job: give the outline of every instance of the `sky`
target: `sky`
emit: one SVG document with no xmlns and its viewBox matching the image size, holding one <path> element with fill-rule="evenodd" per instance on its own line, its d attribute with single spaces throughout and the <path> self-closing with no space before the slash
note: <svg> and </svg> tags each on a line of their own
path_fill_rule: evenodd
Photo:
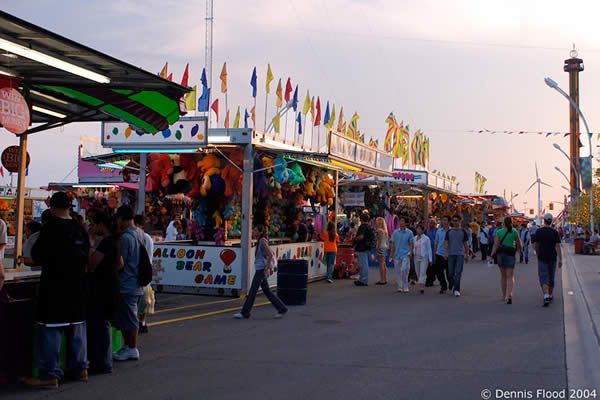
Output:
<svg viewBox="0 0 600 400">
<path fill-rule="evenodd" d="M 553 187 L 542 189 L 542 202 L 562 202 L 568 184 L 554 167 L 568 173 L 569 161 L 552 146 L 555 142 L 568 151 L 568 137 L 531 134 L 473 133 L 483 129 L 491 131 L 568 132 L 569 126 L 568 101 L 545 85 L 542 78 L 550 76 L 564 89 L 568 89 L 568 74 L 561 69 L 574 43 L 586 66 L 580 76 L 580 105 L 592 132 L 600 131 L 600 57 L 600 31 L 595 28 L 600 3 L 588 1 L 523 0 L 485 1 L 473 0 L 441 1 L 332 0 L 328 1 L 228 0 L 214 3 L 213 84 L 217 88 L 222 64 L 228 62 L 228 104 L 233 116 L 238 105 L 243 109 L 252 107 L 250 76 L 255 65 L 258 73 L 257 126 L 263 125 L 265 93 L 264 82 L 268 62 L 275 76 L 267 110 L 271 118 L 275 111 L 273 93 L 279 77 L 299 85 L 300 102 L 308 90 L 323 101 L 344 107 L 345 120 L 358 111 L 360 132 L 383 141 L 386 130 L 385 119 L 390 112 L 411 126 L 411 133 L 419 127 L 430 139 L 430 167 L 457 177 L 462 192 L 473 192 L 475 170 L 487 178 L 485 190 L 493 194 L 515 193 L 514 204 L 520 210 L 536 206 L 537 188 L 524 193 L 534 180 L 536 162 L 542 179 Z M 167 61 L 176 81 L 180 81 L 186 64 L 190 62 L 190 84 L 198 84 L 205 61 L 205 0 L 101 0 L 75 1 L 29 0 L 4 4 L 2 10 L 151 72 L 159 72 Z M 78 123 L 29 137 L 31 162 L 27 185 L 32 188 L 52 182 L 76 182 L 77 147 L 81 136 L 100 137 L 100 124 Z M 0 131 L 0 147 L 18 143 L 12 133 Z M 585 139 L 582 155 L 589 155 L 589 147 Z M 0 178 L 0 184 L 8 184 L 9 177 Z M 592 145 L 595 154 L 597 142 L 595 135 Z M 224 107 L 224 97 L 220 95 L 221 111 Z"/>
</svg>

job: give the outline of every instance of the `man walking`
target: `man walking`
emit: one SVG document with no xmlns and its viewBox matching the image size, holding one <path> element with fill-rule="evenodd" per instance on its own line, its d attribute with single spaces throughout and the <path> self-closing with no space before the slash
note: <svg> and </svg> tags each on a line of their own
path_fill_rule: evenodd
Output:
<svg viewBox="0 0 600 400">
<path fill-rule="evenodd" d="M 538 259 L 538 270 L 539 280 L 543 294 L 543 306 L 548 307 L 553 299 L 554 282 L 557 260 L 558 258 L 558 267 L 562 269 L 562 253 L 560 245 L 561 240 L 557 231 L 551 227 L 553 215 L 549 213 L 544 215 L 544 227 L 537 229 L 536 234 L 532 236 L 532 240 Z"/>
<path fill-rule="evenodd" d="M 358 229 L 354 242 L 355 251 L 357 252 L 360 265 L 360 272 L 359 279 L 353 283 L 357 286 L 368 286 L 369 268 L 369 255 L 374 236 L 375 235 L 372 229 L 369 225 L 369 216 L 366 212 L 360 216 L 361 224 Z"/>
<path fill-rule="evenodd" d="M 449 280 L 449 285 L 450 289 L 454 288 L 454 296 L 459 298 L 461 287 L 461 278 L 465 261 L 469 261 L 469 236 L 464 228 L 463 230 L 460 224 L 461 218 L 458 214 L 452 217 L 452 221 L 453 227 L 446 233 L 445 242 L 445 256 L 448 260 Z"/>
<path fill-rule="evenodd" d="M 121 349 L 113 354 L 113 360 L 119 361 L 123 361 L 131 359 L 135 360 L 139 359 L 139 352 L 137 348 L 138 331 L 139 327 L 138 310 L 138 302 L 140 297 L 143 293 L 143 288 L 139 286 L 138 280 L 140 247 L 144 246 L 145 239 L 142 232 L 134 226 L 134 216 L 130 207 L 124 205 L 118 208 L 116 215 L 118 228 L 122 234 L 121 239 L 121 253 L 123 261 L 123 265 L 120 271 L 120 302 L 119 309 L 115 316 L 117 327 L 122 331 L 124 343 Z"/>
<path fill-rule="evenodd" d="M 50 207 L 53 217 L 42 228 L 38 239 L 32 248 L 32 256 L 36 265 L 40 265 L 42 270 L 38 295 L 36 320 L 38 325 L 37 342 L 39 378 L 30 378 L 25 381 L 26 386 L 40 388 L 58 388 L 58 382 L 66 375 L 60 367 L 60 358 L 61 340 L 63 333 L 66 337 L 67 359 L 67 377 L 78 380 L 87 381 L 88 371 L 85 305 L 85 274 L 90 248 L 89 237 L 79 222 L 73 220 L 69 214 L 71 201 L 65 192 L 57 192 L 51 198 Z"/>
<path fill-rule="evenodd" d="M 399 229 L 395 230 L 391 237 L 390 244 L 391 257 L 393 258 L 398 288 L 397 292 L 407 293 L 409 292 L 408 281 L 408 277 L 410 266 L 410 260 L 412 259 L 414 242 L 414 236 L 412 231 L 407 228 L 407 218 L 404 216 L 399 216 Z"/>
<path fill-rule="evenodd" d="M 489 249 L 489 230 L 485 225 L 483 222 L 480 228 L 478 236 L 482 258 L 485 261 L 487 258 L 488 253 Z"/>
<path fill-rule="evenodd" d="M 530 242 L 530 238 L 531 236 L 526 223 L 522 223 L 521 226 L 520 234 L 520 238 L 522 245 L 522 250 L 520 254 L 520 263 L 523 263 L 524 260 L 527 265 L 528 263 L 528 251 Z"/>
<path fill-rule="evenodd" d="M 434 271 L 434 276 L 439 280 L 441 288 L 440 289 L 440 294 L 444 294 L 447 289 L 447 276 L 449 282 L 448 267 L 448 262 L 445 256 L 445 240 L 446 234 L 449 229 L 449 216 L 443 216 L 441 220 L 441 227 L 436 232 L 434 243 L 434 252 L 435 256 Z"/>
</svg>

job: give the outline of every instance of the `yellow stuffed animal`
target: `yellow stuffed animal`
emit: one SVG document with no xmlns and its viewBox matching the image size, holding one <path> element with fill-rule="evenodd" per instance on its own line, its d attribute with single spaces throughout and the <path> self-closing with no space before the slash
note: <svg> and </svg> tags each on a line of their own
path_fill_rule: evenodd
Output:
<svg viewBox="0 0 600 400">
<path fill-rule="evenodd" d="M 317 202 L 323 205 L 327 205 L 329 206 L 333 204 L 334 192 L 332 186 L 335 183 L 334 180 L 327 175 L 324 175 L 318 187 L 317 196 Z"/>
<path fill-rule="evenodd" d="M 218 158 L 213 154 L 207 154 L 202 160 L 198 161 L 197 165 L 201 170 L 203 175 L 201 183 L 200 192 L 202 196 L 207 196 L 207 192 L 211 189 L 211 184 L 210 177 L 213 175 L 220 174 L 220 162 Z"/>
</svg>

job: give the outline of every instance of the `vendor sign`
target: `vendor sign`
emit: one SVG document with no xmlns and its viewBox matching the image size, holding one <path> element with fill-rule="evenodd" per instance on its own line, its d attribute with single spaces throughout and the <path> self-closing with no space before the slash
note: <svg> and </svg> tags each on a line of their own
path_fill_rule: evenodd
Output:
<svg viewBox="0 0 600 400">
<path fill-rule="evenodd" d="M 30 114 L 29 107 L 21 94 L 13 88 L 7 87 L 3 88 L 0 88 L 0 124 L 9 131 L 16 134 L 21 134 L 26 131 L 30 123 Z"/>
<path fill-rule="evenodd" d="M 241 289 L 242 275 L 241 248 L 210 246 L 186 246 L 156 243 L 153 255 L 153 284 L 202 288 Z"/>
<path fill-rule="evenodd" d="M 295 259 L 305 259 L 308 263 L 308 279 L 311 280 L 326 277 L 326 266 L 324 263 L 324 246 L 323 242 L 304 242 L 300 243 L 293 243 L 271 246 L 271 248 L 275 254 L 278 260 Z M 276 269 L 270 277 L 269 275 L 268 282 L 270 286 L 275 286 L 277 283 L 277 273 Z M 254 265 L 254 252 L 255 248 L 253 248 L 251 257 L 252 265 Z M 254 274 L 254 270 L 253 268 L 252 274 Z"/>
<path fill-rule="evenodd" d="M 365 198 L 365 192 L 343 192 L 341 200 L 342 204 L 347 207 L 364 207 L 365 205 L 364 196 Z"/>
</svg>

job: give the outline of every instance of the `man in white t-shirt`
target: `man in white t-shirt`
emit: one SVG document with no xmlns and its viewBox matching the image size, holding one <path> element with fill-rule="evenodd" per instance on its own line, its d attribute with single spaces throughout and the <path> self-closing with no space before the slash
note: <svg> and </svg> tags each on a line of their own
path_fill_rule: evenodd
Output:
<svg viewBox="0 0 600 400">
<path fill-rule="evenodd" d="M 174 222 L 182 220 L 181 219 L 181 215 L 176 215 L 172 221 L 171 220 L 166 230 L 166 234 L 165 239 L 167 241 L 173 241 L 177 240 L 177 236 L 178 232 Z"/>
<path fill-rule="evenodd" d="M 482 223 L 479 230 L 478 235 L 479 243 L 482 256 L 482 260 L 485 261 L 487 258 L 489 250 L 491 250 L 489 244 L 490 244 L 489 235 L 489 229 L 484 225 L 486 224 Z"/>
<path fill-rule="evenodd" d="M 146 317 L 150 307 L 148 300 L 153 298 L 153 294 L 150 292 L 151 288 L 149 283 L 147 286 L 143 288 L 143 293 L 138 302 L 139 333 L 148 333 L 148 328 L 146 322 Z M 134 218 L 134 223 L 139 230 L 144 234 L 144 246 L 147 252 L 150 261 L 152 261 L 153 251 L 153 241 L 150 235 L 144 231 L 145 219 L 144 215 L 136 215 Z"/>
</svg>

